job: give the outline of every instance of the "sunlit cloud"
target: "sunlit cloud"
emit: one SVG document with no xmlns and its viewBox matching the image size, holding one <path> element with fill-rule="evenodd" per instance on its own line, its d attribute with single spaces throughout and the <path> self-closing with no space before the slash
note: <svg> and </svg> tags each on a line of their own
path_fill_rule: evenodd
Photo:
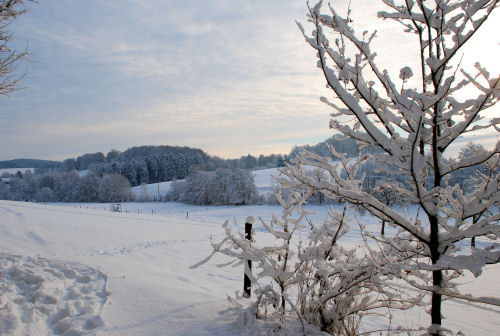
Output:
<svg viewBox="0 0 500 336">
<path fill-rule="evenodd" d="M 58 0 L 31 5 L 29 13 L 21 17 L 11 27 L 19 49 L 28 46 L 34 62 L 20 64 L 19 73 L 27 72 L 22 84 L 28 88 L 14 93 L 10 98 L 0 98 L 0 130 L 3 140 L 0 144 L 0 160 L 21 157 L 52 158 L 61 159 L 89 152 L 104 151 L 146 144 L 183 145 L 201 148 L 211 154 L 229 157 L 251 154 L 289 152 L 293 146 L 321 141 L 332 134 L 328 127 L 330 109 L 318 101 L 321 95 L 332 97 L 316 64 L 314 51 L 307 46 L 296 25 L 295 20 L 306 22 L 306 1 L 290 0 L 233 2 L 220 0 L 194 1 L 123 1 L 115 2 Z M 378 29 L 378 37 L 374 45 L 378 54 L 377 60 L 395 74 L 405 65 L 418 66 L 418 59 L 407 58 L 413 45 L 397 24 L 388 24 L 375 18 L 376 12 L 384 7 L 378 1 L 352 1 L 352 17 L 357 31 Z M 464 58 L 465 66 L 478 58 L 484 59 L 485 65 L 493 67 L 492 73 L 498 73 L 498 40 L 491 40 L 495 25 L 489 25 Z M 343 10 L 347 10 L 348 1 L 338 1 Z M 406 43 L 391 43 L 401 36 Z"/>
</svg>

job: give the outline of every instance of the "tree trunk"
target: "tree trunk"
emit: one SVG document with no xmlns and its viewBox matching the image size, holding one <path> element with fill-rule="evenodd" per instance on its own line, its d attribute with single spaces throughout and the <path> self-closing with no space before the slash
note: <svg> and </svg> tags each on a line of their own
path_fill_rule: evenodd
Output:
<svg viewBox="0 0 500 336">
<path fill-rule="evenodd" d="M 442 321 L 441 316 L 441 309 L 442 295 L 436 292 L 441 291 L 442 279 L 443 279 L 441 270 L 434 270 L 432 273 L 433 290 L 432 294 L 431 307 L 431 325 L 441 326 Z M 438 248 L 439 248 L 439 239 L 438 241 L 439 233 L 438 221 L 437 217 L 429 216 L 430 228 L 430 243 L 429 247 L 431 252 L 431 259 L 433 266 L 438 262 L 440 255 Z M 431 335 L 440 336 L 439 330 Z"/>
</svg>

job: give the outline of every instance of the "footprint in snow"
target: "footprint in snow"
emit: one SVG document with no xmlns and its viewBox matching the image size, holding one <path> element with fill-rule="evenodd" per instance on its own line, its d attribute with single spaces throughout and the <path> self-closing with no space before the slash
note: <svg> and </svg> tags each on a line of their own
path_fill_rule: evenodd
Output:
<svg viewBox="0 0 500 336">
<path fill-rule="evenodd" d="M 106 290 L 106 275 L 95 269 L 76 263 L 63 262 L 35 257 L 26 257 L 0 253 L 0 335 L 82 335 L 93 334 L 96 329 L 104 325 L 100 313 L 106 299 L 109 294 Z"/>
</svg>

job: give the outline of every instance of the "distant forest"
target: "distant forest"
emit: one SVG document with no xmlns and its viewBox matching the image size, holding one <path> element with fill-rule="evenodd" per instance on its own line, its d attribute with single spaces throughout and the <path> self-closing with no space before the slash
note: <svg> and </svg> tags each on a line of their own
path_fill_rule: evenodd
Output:
<svg viewBox="0 0 500 336">
<path fill-rule="evenodd" d="M 101 153 L 86 154 L 60 162 L 39 160 L 22 159 L 0 162 L 0 167 L 11 168 L 35 168 L 35 172 L 18 172 L 14 174 L 4 173 L 0 182 L 0 199 L 20 201 L 51 202 L 106 202 L 129 201 L 135 198 L 130 187 L 144 184 L 168 181 L 174 181 L 172 188 L 166 196 L 167 200 L 208 205 L 228 205 L 251 204 L 258 202 L 272 203 L 276 201 L 273 195 L 258 195 L 251 169 L 282 167 L 304 149 L 322 156 L 329 156 L 329 146 L 333 146 L 337 152 L 344 153 L 350 158 L 369 152 L 377 152 L 371 146 L 359 148 L 355 141 L 335 136 L 313 146 L 308 145 L 294 147 L 288 155 L 260 155 L 256 157 L 251 155 L 243 156 L 238 159 L 224 159 L 206 154 L 203 150 L 186 147 L 160 146 L 143 146 L 130 148 L 123 152 L 112 150 L 105 155 Z M 362 189 L 387 205 L 396 205 L 408 202 L 390 188 L 380 188 L 385 182 L 391 185 L 409 186 L 408 176 L 394 174 L 389 171 L 378 171 L 372 160 L 367 160 L 358 167 L 357 178 L 363 178 Z M 448 182 L 452 185 L 459 184 L 464 191 L 472 185 L 479 174 L 488 174 L 487 167 L 483 164 L 478 169 L 472 168 L 450 174 Z M 466 159 L 476 152 L 484 151 L 483 146 L 471 144 L 464 147 L 459 155 L 458 160 Z M 322 193 L 317 193 L 308 199 L 308 203 L 322 203 L 326 201 Z M 313 170 L 306 172 L 320 181 L 329 179 L 321 171 Z"/>
<path fill-rule="evenodd" d="M 315 145 L 295 146 L 289 154 L 282 155 L 277 154 L 253 156 L 249 155 L 243 156 L 238 159 L 225 159 L 209 155 L 200 149 L 175 146 L 141 146 L 129 148 L 123 152 L 112 150 L 105 155 L 101 152 L 84 154 L 76 158 L 70 158 L 63 161 L 53 161 L 29 159 L 20 159 L 5 161 L 0 161 L 0 168 L 35 168 L 35 173 L 43 173 L 51 171 L 66 172 L 88 170 L 95 173 L 101 177 L 110 174 L 119 174 L 125 177 L 132 187 L 146 183 L 154 183 L 186 178 L 190 170 L 194 168 L 209 171 L 214 171 L 219 168 L 230 169 L 251 169 L 281 167 L 295 157 L 303 149 L 325 156 L 328 152 L 328 145 L 332 145 L 338 152 L 346 153 L 350 158 L 370 150 L 370 148 L 360 149 L 356 142 L 351 139 L 345 139 L 337 134 L 328 139 Z"/>
<path fill-rule="evenodd" d="M 0 169 L 15 168 L 38 168 L 43 169 L 60 168 L 63 162 L 55 161 L 44 160 L 32 159 L 13 159 L 15 160 L 0 161 Z"/>
</svg>

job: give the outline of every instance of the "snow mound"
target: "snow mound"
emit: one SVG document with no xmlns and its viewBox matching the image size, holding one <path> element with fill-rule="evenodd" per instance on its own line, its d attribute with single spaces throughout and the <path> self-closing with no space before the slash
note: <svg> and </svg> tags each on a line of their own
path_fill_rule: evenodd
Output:
<svg viewBox="0 0 500 336">
<path fill-rule="evenodd" d="M 38 257 L 26 257 L 8 254 L 0 252 L 0 335 L 59 335 L 76 336 L 90 334 L 103 325 L 100 313 L 108 295 L 106 288 L 107 276 L 95 269 L 80 264 L 56 261 Z"/>
</svg>

